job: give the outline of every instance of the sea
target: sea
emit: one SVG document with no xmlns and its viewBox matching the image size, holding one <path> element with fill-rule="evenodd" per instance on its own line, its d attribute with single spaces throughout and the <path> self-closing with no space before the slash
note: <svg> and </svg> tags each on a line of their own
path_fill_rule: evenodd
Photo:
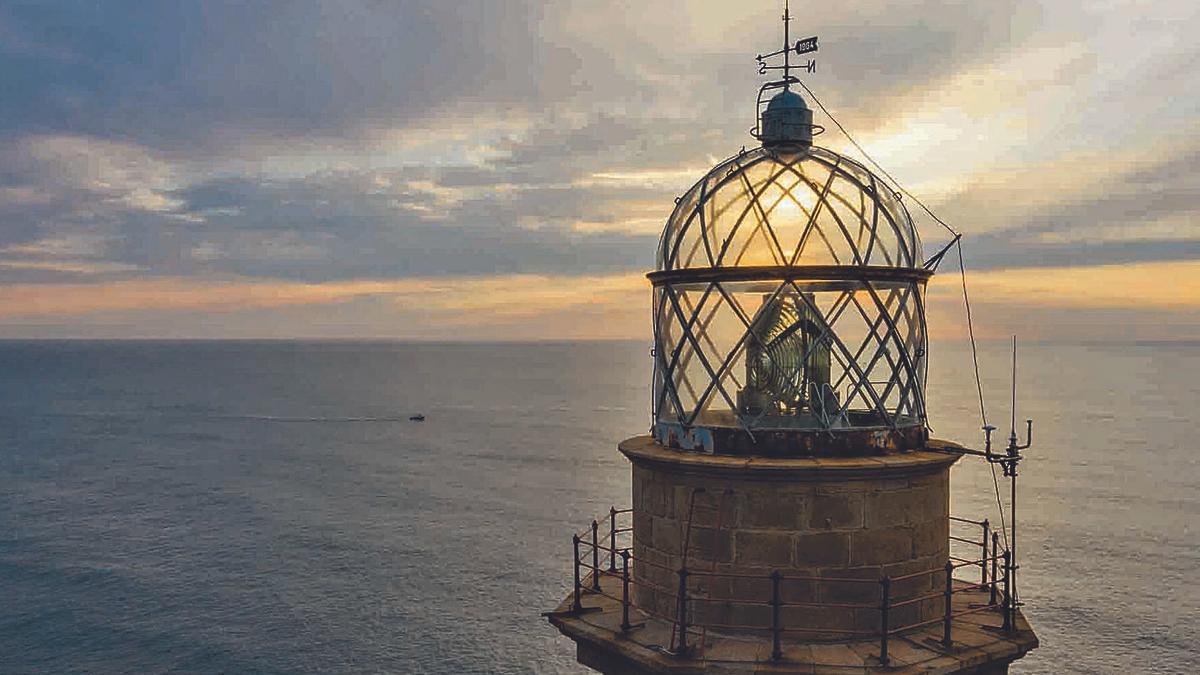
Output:
<svg viewBox="0 0 1200 675">
<path fill-rule="evenodd" d="M 630 468 L 615 444 L 649 428 L 651 357 L 646 342 L 511 343 L 62 341 L 0 343 L 0 673 L 582 673 L 571 644 L 540 616 L 563 599 L 571 584 L 571 534 L 608 509 L 630 504 Z M 1013 673 L 1200 673 L 1200 344 L 1021 344 L 1017 364 L 1017 420 L 1034 419 L 1032 443 L 1018 478 L 1017 528 L 1021 599 L 1042 646 L 1014 666 Z M 932 344 L 928 396 L 933 435 L 981 447 L 981 418 L 970 351 L 966 344 Z M 1001 519 L 991 470 L 981 461 L 964 457 L 952 472 L 952 511 L 961 517 Z M 1011 346 L 1003 341 L 979 345 L 988 420 L 1006 437 L 1011 423 Z"/>
</svg>

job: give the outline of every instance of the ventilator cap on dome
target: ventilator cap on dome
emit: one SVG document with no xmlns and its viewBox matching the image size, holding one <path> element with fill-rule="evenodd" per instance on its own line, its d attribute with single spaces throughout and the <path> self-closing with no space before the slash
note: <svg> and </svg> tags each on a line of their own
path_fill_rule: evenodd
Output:
<svg viewBox="0 0 1200 675">
<path fill-rule="evenodd" d="M 792 145 L 811 146 L 813 139 L 813 113 L 801 95 L 786 89 L 773 96 L 761 114 L 760 139 L 764 146 Z"/>
</svg>

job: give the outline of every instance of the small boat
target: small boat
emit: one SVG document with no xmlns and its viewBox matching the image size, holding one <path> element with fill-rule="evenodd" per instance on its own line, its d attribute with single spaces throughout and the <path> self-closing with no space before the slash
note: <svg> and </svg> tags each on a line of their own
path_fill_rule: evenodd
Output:
<svg viewBox="0 0 1200 675">
<path fill-rule="evenodd" d="M 414 421 L 421 422 L 425 421 L 425 416 L 422 414 L 416 414 L 418 415 L 413 415 L 409 417 L 409 421 Z"/>
</svg>

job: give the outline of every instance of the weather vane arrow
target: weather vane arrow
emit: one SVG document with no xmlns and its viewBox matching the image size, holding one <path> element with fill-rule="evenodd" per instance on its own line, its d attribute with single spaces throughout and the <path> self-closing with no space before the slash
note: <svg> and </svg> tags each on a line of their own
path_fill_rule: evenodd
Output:
<svg viewBox="0 0 1200 675">
<path fill-rule="evenodd" d="M 789 3 L 785 1 L 785 11 L 782 17 L 784 25 L 784 34 L 783 47 L 775 52 L 757 55 L 756 59 L 759 65 L 759 74 L 765 74 L 771 70 L 784 70 L 783 79 L 786 88 L 791 82 L 790 70 L 793 66 L 790 61 L 790 56 L 794 53 L 798 56 L 817 52 L 819 48 L 818 35 L 798 40 L 792 46 L 790 43 L 790 26 L 791 18 Z M 813 73 L 816 71 L 816 59 L 809 59 L 805 63 L 794 67 Z M 768 65 L 767 60 L 780 55 L 784 55 L 784 65 Z"/>
</svg>

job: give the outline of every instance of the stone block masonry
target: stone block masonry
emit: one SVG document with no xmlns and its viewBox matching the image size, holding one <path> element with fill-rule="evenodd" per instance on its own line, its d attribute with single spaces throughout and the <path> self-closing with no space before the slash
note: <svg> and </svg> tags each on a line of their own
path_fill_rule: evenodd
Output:
<svg viewBox="0 0 1200 675">
<path fill-rule="evenodd" d="M 709 623 L 745 624 L 759 630 L 769 626 L 770 613 L 744 603 L 770 601 L 771 586 L 765 578 L 776 570 L 785 576 L 780 590 L 789 606 L 783 618 L 788 629 L 813 629 L 813 639 L 844 639 L 844 631 L 877 631 L 880 578 L 943 568 L 949 556 L 949 469 L 957 456 L 943 453 L 917 452 L 881 457 L 825 459 L 723 457 L 666 449 L 644 436 L 626 441 L 619 448 L 633 461 L 634 602 L 670 614 L 675 608 L 680 565 L 693 571 L 762 575 L 764 580 L 694 576 L 689 584 L 690 615 Z M 892 602 L 897 603 L 931 592 L 944 582 L 938 574 L 931 574 L 892 585 Z M 896 617 L 915 622 L 938 617 L 940 601 L 908 604 Z M 807 607 L 807 603 L 862 604 L 864 609 Z"/>
</svg>

